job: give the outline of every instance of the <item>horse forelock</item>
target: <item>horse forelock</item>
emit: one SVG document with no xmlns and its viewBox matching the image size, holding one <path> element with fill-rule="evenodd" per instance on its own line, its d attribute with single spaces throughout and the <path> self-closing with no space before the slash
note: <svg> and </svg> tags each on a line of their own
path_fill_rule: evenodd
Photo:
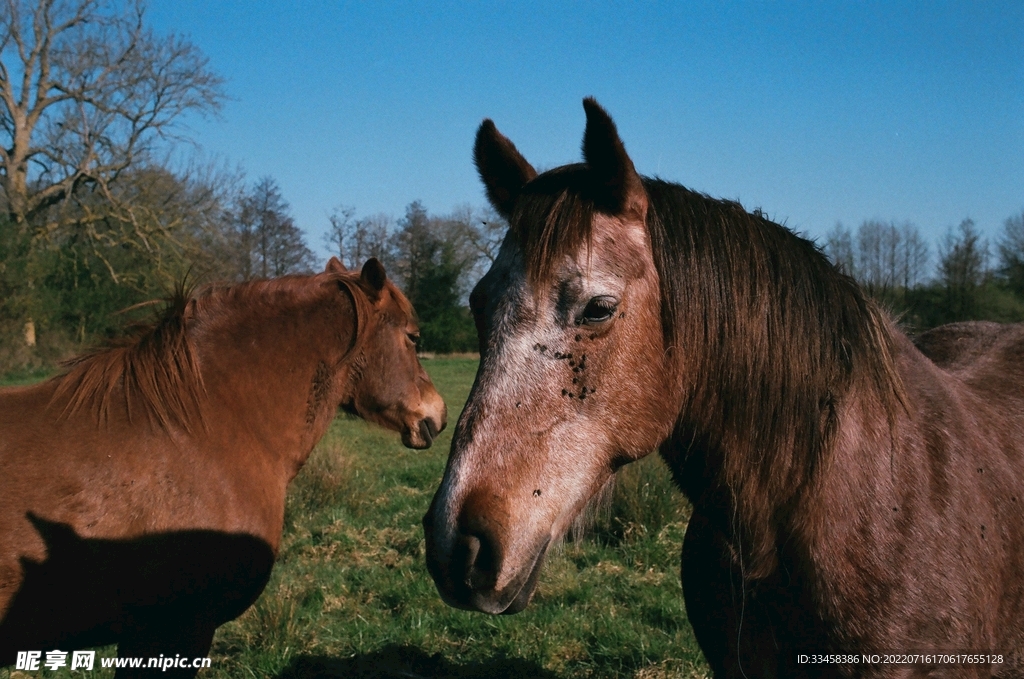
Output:
<svg viewBox="0 0 1024 679">
<path fill-rule="evenodd" d="M 557 266 L 565 256 L 573 254 L 584 245 L 589 246 L 592 238 L 593 217 L 596 210 L 592 192 L 596 188 L 585 165 L 576 164 L 561 167 L 541 174 L 525 186 L 518 200 L 510 222 L 510 230 L 517 240 L 524 258 L 528 281 L 534 289 L 545 288 L 551 283 Z"/>
</svg>

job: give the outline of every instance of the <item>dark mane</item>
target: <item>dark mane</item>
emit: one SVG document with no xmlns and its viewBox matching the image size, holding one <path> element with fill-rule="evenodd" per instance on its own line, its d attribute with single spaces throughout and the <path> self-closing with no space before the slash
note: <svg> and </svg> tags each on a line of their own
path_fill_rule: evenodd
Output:
<svg viewBox="0 0 1024 679">
<path fill-rule="evenodd" d="M 191 432 L 196 424 L 205 426 L 201 401 L 205 391 L 193 328 L 197 322 L 236 323 L 242 318 L 257 318 L 282 302 L 291 303 L 322 293 L 324 285 L 309 285 L 310 276 L 286 276 L 268 280 L 255 280 L 233 285 L 214 284 L 194 291 L 182 283 L 166 301 L 153 323 L 131 325 L 124 336 L 66 362 L 66 372 L 54 378 L 57 385 L 53 400 L 66 403 L 64 413 L 69 415 L 83 408 L 91 408 L 101 422 L 107 420 L 117 400 L 121 401 L 129 419 L 142 415 L 164 428 L 177 425 Z M 352 291 L 359 273 L 320 274 L 322 282 L 341 281 Z M 352 292 L 358 309 L 360 297 Z"/>
<path fill-rule="evenodd" d="M 681 454 L 702 468 L 676 464 L 678 482 L 694 501 L 721 483 L 744 491 L 723 500 L 760 527 L 768 527 L 775 513 L 811 479 L 814 468 L 829 452 L 837 425 L 837 410 L 852 388 L 871 390 L 893 423 L 901 401 L 902 386 L 893 362 L 894 338 L 888 317 L 867 298 L 853 280 L 835 269 L 813 243 L 732 201 L 718 200 L 659 179 L 642 179 L 649 201 L 647 227 L 661 287 L 663 333 L 666 350 L 671 351 L 679 375 L 702 375 L 682 397 L 683 407 L 673 440 L 688 442 Z M 528 260 L 525 264 L 532 280 L 543 286 L 562 257 L 589 242 L 594 206 L 585 165 L 572 165 L 541 175 L 524 187 L 510 226 Z M 753 552 L 766 554 L 773 546 L 767 544 L 754 547 Z M 769 530 L 753 530 L 755 534 L 770 536 Z"/>
</svg>

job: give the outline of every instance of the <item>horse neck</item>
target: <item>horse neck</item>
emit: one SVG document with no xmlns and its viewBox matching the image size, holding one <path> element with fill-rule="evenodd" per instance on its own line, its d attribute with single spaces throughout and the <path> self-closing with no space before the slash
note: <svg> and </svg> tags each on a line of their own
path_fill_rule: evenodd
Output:
<svg viewBox="0 0 1024 679">
<path fill-rule="evenodd" d="M 343 294 L 328 304 L 320 297 L 291 299 L 286 296 L 255 301 L 232 310 L 200 336 L 196 344 L 206 392 L 204 419 L 214 436 L 248 440 L 252 448 L 280 461 L 288 470 L 288 480 L 297 472 L 329 425 L 340 397 L 336 385 L 348 382 L 340 373 L 348 370 L 346 359 L 355 345 L 357 328 L 356 314 L 352 298 Z"/>
<path fill-rule="evenodd" d="M 732 204 L 714 203 L 705 234 L 690 235 L 688 261 L 673 261 L 676 271 L 692 271 L 689 286 L 676 293 L 677 345 L 688 348 L 679 358 L 687 385 L 674 435 L 661 451 L 684 491 L 701 511 L 717 515 L 725 532 L 732 535 L 745 555 L 751 574 L 772 570 L 778 530 L 829 456 L 846 408 L 872 409 L 859 417 L 886 422 L 898 397 L 898 384 L 890 358 L 892 326 L 850 280 L 835 271 L 810 243 L 754 214 L 743 221 L 714 215 L 714 210 L 733 211 Z"/>
</svg>

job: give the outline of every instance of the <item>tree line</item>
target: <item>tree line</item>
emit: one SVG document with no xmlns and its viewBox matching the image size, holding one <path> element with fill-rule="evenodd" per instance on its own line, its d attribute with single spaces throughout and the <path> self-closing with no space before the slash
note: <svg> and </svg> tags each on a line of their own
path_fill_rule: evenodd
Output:
<svg viewBox="0 0 1024 679">
<path fill-rule="evenodd" d="M 0 372 L 56 361 L 106 337 L 117 335 L 125 325 L 146 315 L 146 303 L 163 296 L 181 282 L 236 281 L 314 270 L 321 267 L 273 177 L 247 182 L 242 172 L 183 160 L 191 143 L 184 121 L 190 116 L 215 116 L 225 99 L 224 84 L 197 47 L 181 36 L 159 36 L 146 24 L 142 0 L 0 0 Z M 459 208 L 446 215 L 433 215 L 415 201 L 396 222 L 385 216 L 356 218 L 354 208 L 339 208 L 329 218 L 328 246 L 350 267 L 360 266 L 369 256 L 377 256 L 410 297 L 421 315 L 423 349 L 433 351 L 474 350 L 476 337 L 464 301 L 470 281 L 494 254 L 504 225 L 490 212 Z"/>
<path fill-rule="evenodd" d="M 908 331 L 917 332 L 946 323 L 973 320 L 1012 322 L 1024 321 L 1024 211 L 1006 219 L 993 247 L 982 235 L 973 220 L 964 218 L 956 228 L 949 228 L 937 246 L 937 260 L 932 267 L 931 249 L 914 224 L 870 220 L 862 222 L 855 232 L 839 223 L 824 240 L 823 250 L 837 267 L 857 280 L 868 293 L 898 315 Z"/>
<path fill-rule="evenodd" d="M 273 177 L 247 181 L 242 171 L 186 160 L 191 142 L 184 121 L 190 116 L 215 116 L 225 98 L 224 84 L 197 47 L 181 36 L 158 36 L 146 24 L 142 0 L 0 0 L 0 370 L 50 363 L 115 334 L 182 281 L 237 281 L 313 270 L 321 267 Z M 829 257 L 916 330 L 964 319 L 1024 320 L 1024 213 L 1009 218 L 993 251 L 970 220 L 965 220 L 938 245 L 936 266 L 932 267 L 930 247 L 914 225 L 866 221 L 853 231 L 838 224 L 822 245 Z M 469 288 L 494 258 L 507 225 L 490 210 L 459 207 L 446 214 L 432 214 L 417 200 L 396 220 L 384 215 L 357 216 L 355 207 L 339 206 L 331 215 L 324 245 L 351 268 L 377 256 L 419 311 L 423 351 L 475 351 L 475 330 L 465 302 Z"/>
</svg>

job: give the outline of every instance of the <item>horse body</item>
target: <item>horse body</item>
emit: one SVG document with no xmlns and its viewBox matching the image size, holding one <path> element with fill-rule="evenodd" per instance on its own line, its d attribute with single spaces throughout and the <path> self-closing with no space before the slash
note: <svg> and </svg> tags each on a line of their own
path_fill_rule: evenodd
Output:
<svg viewBox="0 0 1024 679">
<path fill-rule="evenodd" d="M 707 490 L 697 497 L 684 543 L 682 569 L 687 610 L 697 638 L 717 676 L 844 676 L 839 670 L 797 665 L 800 653 L 1005 653 L 1004 665 L 944 668 L 949 675 L 1019 677 L 1024 670 L 1015 651 L 1024 647 L 1024 595 L 1022 588 L 1024 525 L 1019 504 L 1024 481 L 1018 432 L 985 424 L 1004 421 L 1008 412 L 1024 413 L 1024 394 L 1019 373 L 1015 388 L 978 392 L 969 381 L 986 377 L 972 371 L 969 379 L 954 377 L 932 363 L 904 338 L 894 356 L 900 374 L 915 377 L 904 381 L 906 409 L 892 426 L 856 398 L 838 416 L 842 422 L 831 457 L 789 507 L 771 506 L 774 536 L 769 564 L 746 563 L 739 534 L 750 525 L 737 527 L 736 505 Z M 676 471 L 687 444 L 677 440 L 663 444 L 662 453 Z M 1024 328 L 1018 326 L 1002 331 L 1015 353 L 1024 350 Z M 860 668 L 862 674 L 898 674 L 907 668 Z M 1000 362 L 979 354 L 975 367 Z"/>
<path fill-rule="evenodd" d="M 636 174 L 609 116 L 588 99 L 583 163 L 538 174 L 488 120 L 477 133 L 476 162 L 493 204 L 511 223 L 501 254 L 470 297 L 481 338 L 481 369 L 456 429 L 446 473 L 424 520 L 429 568 L 446 602 L 492 613 L 521 611 L 532 597 L 545 551 L 619 467 L 657 448 L 695 508 L 683 545 L 682 580 L 693 631 L 716 676 L 1024 676 L 1024 436 L 1024 326 L 969 324 L 931 331 L 913 343 L 808 241 L 742 207 Z M 1002 664 L 802 664 L 798 653 L 1002 653 Z"/>
<path fill-rule="evenodd" d="M 161 322 L 133 342 L 84 357 L 63 376 L 35 386 L 0 390 L 0 664 L 13 662 L 15 651 L 73 649 L 117 642 L 120 656 L 204 656 L 217 626 L 241 614 L 258 596 L 268 580 L 281 537 L 286 488 L 328 427 L 339 404 L 402 433 L 407 445 L 424 448 L 444 425 L 444 404 L 415 358 L 413 310 L 373 260 L 360 275 L 347 272 L 334 260 L 323 274 L 249 283 L 180 300 Z"/>
</svg>

